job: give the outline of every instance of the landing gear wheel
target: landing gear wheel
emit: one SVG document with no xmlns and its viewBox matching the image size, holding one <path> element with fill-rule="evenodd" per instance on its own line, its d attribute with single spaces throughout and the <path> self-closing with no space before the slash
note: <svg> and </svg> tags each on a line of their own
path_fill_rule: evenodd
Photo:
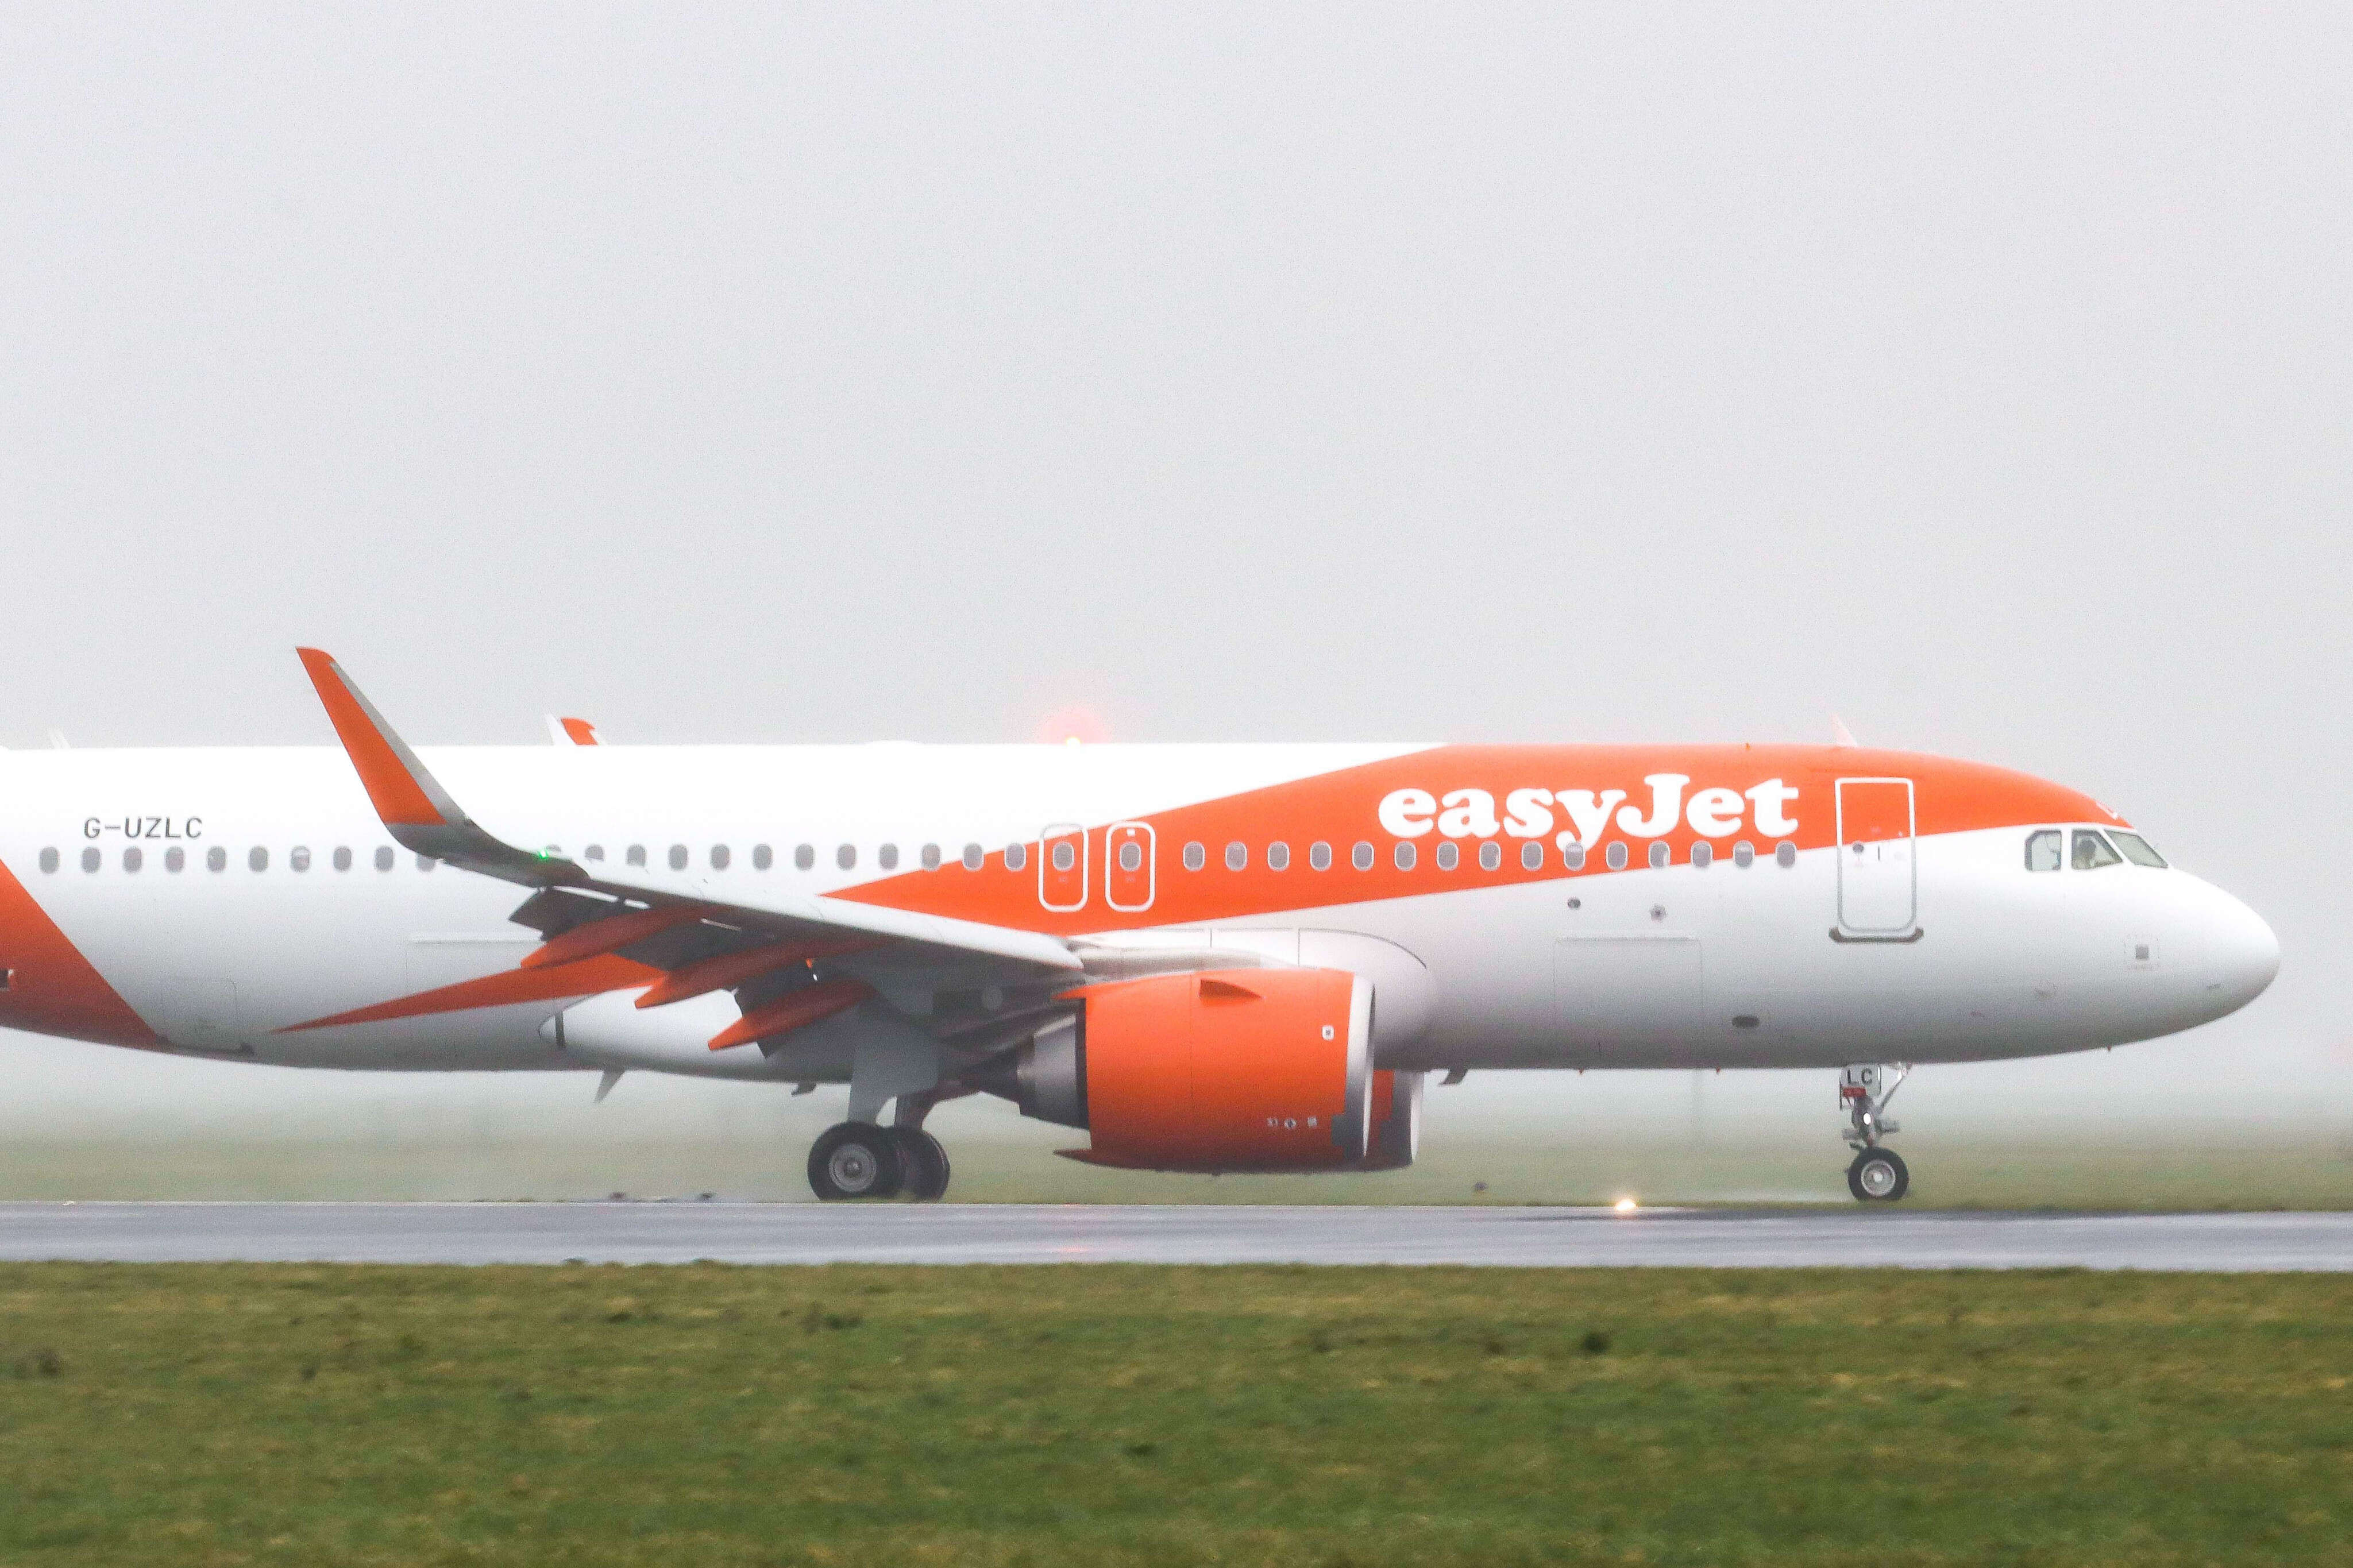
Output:
<svg viewBox="0 0 2353 1568">
<path fill-rule="evenodd" d="M 1908 1191 L 1908 1171 L 1903 1160 L 1894 1151 L 1881 1146 L 1862 1149 L 1850 1166 L 1846 1176 L 1852 1196 L 1862 1202 L 1893 1202 L 1902 1199 Z"/>
<path fill-rule="evenodd" d="M 935 1201 L 944 1194 L 952 1173 L 947 1153 L 935 1137 L 918 1128 L 901 1126 L 892 1129 L 893 1137 L 899 1142 L 904 1172 L 904 1192 L 918 1201 Z"/>
<path fill-rule="evenodd" d="M 817 1140 L 808 1157 L 807 1174 L 812 1189 L 820 1200 L 892 1197 L 900 1192 L 906 1173 L 902 1144 L 891 1131 L 870 1123 L 844 1122 L 829 1129 Z"/>
</svg>

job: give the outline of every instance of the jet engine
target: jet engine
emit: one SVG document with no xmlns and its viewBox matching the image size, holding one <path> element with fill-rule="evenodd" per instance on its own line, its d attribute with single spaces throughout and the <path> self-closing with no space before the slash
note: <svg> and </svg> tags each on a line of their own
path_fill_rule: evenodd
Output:
<svg viewBox="0 0 2353 1568">
<path fill-rule="evenodd" d="M 1349 972 L 1323 969 L 1254 969 L 1165 974 L 1091 985 L 1068 994 L 1080 1007 L 969 1081 L 1014 1100 L 1026 1115 L 1090 1131 L 1092 1146 L 1069 1157 L 1105 1165 L 1188 1172 L 1256 1172 L 1394 1168 L 1411 1163 L 1419 1123 L 1420 1075 L 1376 1071 L 1371 1061 L 1372 985 Z"/>
</svg>

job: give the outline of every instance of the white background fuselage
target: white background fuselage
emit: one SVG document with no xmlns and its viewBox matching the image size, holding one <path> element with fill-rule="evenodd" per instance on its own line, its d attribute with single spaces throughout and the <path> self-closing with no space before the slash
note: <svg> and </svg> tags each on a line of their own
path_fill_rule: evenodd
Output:
<svg viewBox="0 0 2353 1568">
<path fill-rule="evenodd" d="M 2021 849 L 2031 825 L 1922 835 L 1915 842 L 1911 940 L 1841 940 L 1838 847 L 1677 865 L 1487 885 L 1470 858 L 1451 872 L 1424 861 L 1426 890 L 1367 900 L 1353 894 L 1346 847 L 1367 832 L 1353 818 L 1328 829 L 1342 854 L 1316 871 L 1299 845 L 1282 907 L 1172 925 L 1149 910 L 1116 915 L 1098 903 L 1081 934 L 1099 943 L 1227 948 L 1257 962 L 1359 967 L 1383 988 L 1375 1041 L 1383 1067 L 1829 1067 L 1857 1060 L 1961 1061 L 2084 1049 L 2168 1034 L 2227 1014 L 2262 990 L 2277 963 L 2270 931 L 2237 900 L 2176 868 L 2029 872 Z M 509 921 L 524 890 L 395 850 L 339 750 L 225 749 L 7 753 L 0 858 L 44 912 L 138 1016 L 175 1048 L 257 1061 L 341 1068 L 501 1070 L 600 1066 L 557 1044 L 546 1022 L 578 998 L 558 997 L 305 1029 L 306 1022 L 514 969 L 538 936 Z M 1030 845 L 1024 887 L 1036 908 L 1037 838 L 1051 823 L 1101 824 L 1415 752 L 1412 746 L 876 747 L 428 750 L 425 761 L 484 826 L 516 844 L 621 858 L 643 846 L 649 882 L 712 900 L 839 893 L 875 882 L 888 845 L 903 877 L 940 845 L 939 879 L 1025 875 L 961 866 L 964 846 Z M 723 1077 L 786 1077 L 790 1062 L 693 1046 L 634 1064 Z M 1215 851 L 1194 871 L 1172 841 L 1156 845 L 1151 870 L 1159 886 L 1229 875 Z M 679 1020 L 698 1043 L 723 996 Z M 920 1014 L 921 987 L 892 993 L 892 1004 Z"/>
</svg>

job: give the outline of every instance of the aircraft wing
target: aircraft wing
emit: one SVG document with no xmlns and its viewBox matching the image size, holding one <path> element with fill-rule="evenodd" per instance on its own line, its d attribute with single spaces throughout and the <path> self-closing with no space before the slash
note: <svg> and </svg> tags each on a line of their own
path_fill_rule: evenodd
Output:
<svg viewBox="0 0 2353 1568">
<path fill-rule="evenodd" d="M 663 971 L 665 977 L 639 1005 L 676 1000 L 723 986 L 735 992 L 748 1013 L 804 984 L 818 960 L 839 960 L 853 972 L 881 965 L 1011 970 L 1013 980 L 1082 972 L 1084 964 L 1064 942 L 1041 933 L 810 895 L 735 889 L 717 899 L 691 880 L 636 868 L 621 872 L 510 845 L 474 823 L 331 658 L 320 649 L 303 648 L 299 655 L 375 808 L 393 838 L 415 853 L 535 890 L 512 918 L 542 931 L 547 942 L 524 963 L 532 968 L 616 952 Z"/>
</svg>

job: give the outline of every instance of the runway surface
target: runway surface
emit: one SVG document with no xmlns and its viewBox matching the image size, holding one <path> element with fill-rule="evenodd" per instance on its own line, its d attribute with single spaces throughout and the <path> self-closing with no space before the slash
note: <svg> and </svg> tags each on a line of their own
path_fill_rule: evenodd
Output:
<svg viewBox="0 0 2353 1568">
<path fill-rule="evenodd" d="M 740 1264 L 880 1263 L 1264 1263 L 1535 1266 L 2028 1268 L 2223 1271 L 2353 1270 L 2353 1213 L 2112 1215 L 2001 1214 L 1861 1209 L 1826 1212 L 1465 1207 L 891 1205 L 629 1202 L 563 1204 L 0 1203 L 0 1260 L 251 1261 L 495 1264 L 732 1262 Z"/>
</svg>

